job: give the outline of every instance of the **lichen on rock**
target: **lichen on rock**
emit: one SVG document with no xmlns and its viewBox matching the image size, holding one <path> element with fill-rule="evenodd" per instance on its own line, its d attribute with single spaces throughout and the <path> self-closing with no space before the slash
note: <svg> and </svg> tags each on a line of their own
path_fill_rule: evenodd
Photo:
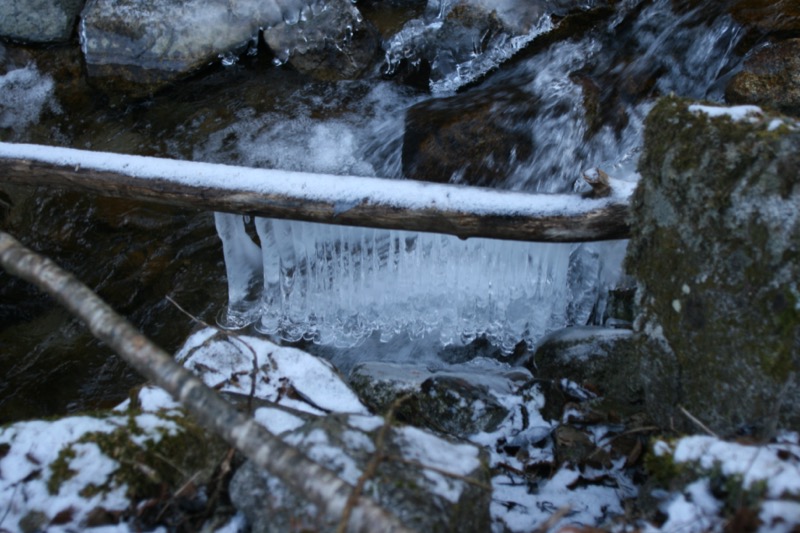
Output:
<svg viewBox="0 0 800 533">
<path fill-rule="evenodd" d="M 646 121 L 644 153 L 640 161 L 641 180 L 632 200 L 633 230 L 625 265 L 639 283 L 640 314 L 635 327 L 647 341 L 642 343 L 642 374 L 649 412 L 662 427 L 695 429 L 684 410 L 719 432 L 752 431 L 769 434 L 779 425 L 800 423 L 798 372 L 800 368 L 800 205 L 800 124 L 786 117 L 768 115 L 757 108 L 724 108 L 700 105 L 671 96 L 658 102 Z"/>
</svg>

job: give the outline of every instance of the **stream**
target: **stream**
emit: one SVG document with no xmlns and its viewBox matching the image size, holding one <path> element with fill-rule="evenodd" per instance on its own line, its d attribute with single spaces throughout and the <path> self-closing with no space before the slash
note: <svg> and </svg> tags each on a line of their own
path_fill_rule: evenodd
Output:
<svg viewBox="0 0 800 533">
<path fill-rule="evenodd" d="M 77 45 L 40 47 L 0 43 L 0 141 L 40 143 L 94 150 L 323 173 L 403 179 L 435 169 L 439 180 L 534 192 L 585 192 L 582 174 L 598 167 L 621 181 L 635 181 L 644 118 L 658 95 L 671 94 L 722 102 L 726 83 L 740 69 L 743 30 L 727 13 L 725 5 L 661 0 L 624 0 L 617 2 L 562 3 L 564 12 L 535 14 L 542 21 L 560 20 L 557 32 L 541 21 L 513 39 L 492 40 L 462 57 L 465 34 L 440 30 L 449 5 L 431 1 L 427 8 L 373 1 L 357 5 L 382 33 L 384 52 L 358 80 L 322 81 L 295 69 L 262 45 L 240 56 L 228 56 L 145 99 L 110 93 L 93 86 Z M 363 358 L 445 364 L 484 354 L 502 359 L 535 343 L 544 333 L 569 325 L 601 324 L 609 318 L 608 291 L 629 282 L 620 271 L 625 242 L 559 245 L 442 240 L 438 236 L 319 227 L 307 223 L 255 221 L 215 215 L 135 202 L 87 197 L 74 192 L 4 187 L 0 191 L 0 226 L 70 270 L 166 350 L 175 351 L 199 321 L 255 329 L 329 358 L 344 371 Z M 119 403 L 140 378 L 46 296 L 0 272 L 0 423 L 102 408 Z M 457 117 L 469 117 L 463 145 L 434 144 L 435 163 L 418 155 L 411 133 L 458 124 Z M 495 136 L 514 145 L 504 159 L 488 160 L 479 154 L 485 140 Z M 230 229 L 225 257 L 215 228 Z M 429 84 L 420 84 L 418 66 L 430 62 Z M 503 2 L 512 18 L 524 2 Z M 165 298 L 173 299 L 197 318 L 185 315 Z M 251 250 L 238 256 L 227 249 Z M 417 143 L 430 150 L 430 138 Z"/>
</svg>

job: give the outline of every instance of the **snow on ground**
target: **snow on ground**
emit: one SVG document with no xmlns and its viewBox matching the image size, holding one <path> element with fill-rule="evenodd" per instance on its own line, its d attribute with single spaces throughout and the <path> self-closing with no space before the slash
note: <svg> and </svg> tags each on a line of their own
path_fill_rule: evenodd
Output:
<svg viewBox="0 0 800 533">
<path fill-rule="evenodd" d="M 206 328 L 191 335 L 176 355 L 177 360 L 202 377 L 206 384 L 219 390 L 247 396 L 251 392 L 253 372 L 257 375 L 253 392 L 255 397 L 314 414 L 323 414 L 327 412 L 343 412 L 361 414 L 369 414 L 366 408 L 351 389 L 344 383 L 333 366 L 326 361 L 294 348 L 278 346 L 266 340 L 254 337 L 225 335 L 213 328 Z"/>
<path fill-rule="evenodd" d="M 96 443 L 79 441 L 89 433 L 108 433 L 134 425 L 138 428 L 136 437 L 158 442 L 163 434 L 175 431 L 175 423 L 143 412 L 132 419 L 122 413 L 108 416 L 71 416 L 53 421 L 39 420 L 15 423 L 0 429 L 0 531 L 74 531 L 76 526 L 84 523 L 95 509 L 101 508 L 109 512 L 123 512 L 132 505 L 126 495 L 127 486 L 116 483 L 112 476 L 119 466 L 118 462 L 104 454 Z M 125 525 L 106 531 L 129 531 Z"/>
<path fill-rule="evenodd" d="M 175 423 L 157 412 L 178 415 L 177 405 L 163 390 L 144 386 L 135 402 L 143 411 L 128 411 L 129 401 L 107 414 L 94 416 L 69 416 L 58 420 L 19 422 L 0 428 L 0 530 L 14 532 L 38 528 L 56 532 L 88 529 L 86 519 L 95 508 L 121 512 L 141 503 L 128 501 L 125 485 L 114 484 L 112 475 L 119 465 L 92 442 L 81 441 L 81 437 L 93 432 L 111 432 L 136 423 L 132 441 L 141 445 L 177 431 Z M 487 449 L 494 472 L 491 511 L 494 531 L 530 531 L 548 522 L 556 512 L 560 517 L 551 530 L 572 525 L 612 527 L 614 518 L 624 513 L 624 500 L 636 497 L 638 490 L 619 459 L 603 468 L 555 462 L 551 437 L 556 425 L 540 416 L 545 399 L 535 387 L 525 394 L 499 387 L 498 398 L 509 410 L 508 418 L 493 432 L 473 435 L 469 440 Z M 255 395 L 284 404 L 290 408 L 260 407 L 254 417 L 273 432 L 313 441 L 316 460 L 339 461 L 339 472 L 353 484 L 361 471 L 327 441 L 324 433 L 291 434 L 304 423 L 302 413 L 292 414 L 291 408 L 323 416 L 326 411 L 358 413 L 349 416 L 358 427 L 371 432 L 384 422 L 383 418 L 371 415 L 328 364 L 298 350 L 281 348 L 259 339 L 231 339 L 208 328 L 191 336 L 178 356 L 187 366 L 202 374 L 207 383 L 233 393 L 249 394 L 253 357 L 264 378 L 257 383 Z M 660 527 L 643 523 L 635 524 L 646 531 L 681 532 L 721 530 L 727 522 L 723 514 L 727 504 L 713 487 L 722 478 L 758 494 L 759 532 L 789 532 L 800 523 L 800 437 L 789 432 L 772 444 L 746 445 L 704 436 L 690 436 L 654 444 L 653 457 L 689 468 L 697 476 L 682 489 L 660 494 L 665 521 Z M 443 457 L 436 448 L 437 438 L 415 427 L 402 428 L 413 460 L 462 475 L 474 468 L 478 461 L 472 446 L 456 445 Z M 454 499 L 452 479 L 430 470 L 428 480 Z M 556 465 L 550 477 L 523 474 L 527 466 L 538 462 Z M 239 532 L 244 524 L 238 515 L 218 531 Z M 526 456 L 507 454 L 499 442 L 526 448 Z M 362 433 L 351 431 L 360 448 L 369 451 L 373 445 Z M 126 532 L 136 528 L 123 523 L 96 530 Z M 602 430 L 594 436 L 598 444 L 605 438 Z M 51 483 L 55 475 L 64 478 L 58 483 Z"/>
<path fill-rule="evenodd" d="M 720 531 L 727 526 L 727 519 L 721 512 L 727 504 L 737 509 L 736 503 L 746 499 L 754 503 L 760 523 L 759 532 L 795 532 L 800 522 L 800 447 L 797 433 L 784 433 L 774 443 L 760 444 L 745 444 L 724 441 L 712 436 L 688 436 L 672 442 L 658 441 L 652 446 L 655 457 L 673 461 L 676 466 L 690 469 L 698 479 L 687 485 L 683 490 L 663 495 L 662 511 L 668 518 L 660 528 L 649 527 L 648 531 L 700 533 L 707 531 Z M 734 503 L 723 501 L 726 495 L 735 494 L 741 490 Z M 712 479 L 716 487 L 712 490 Z"/>
</svg>

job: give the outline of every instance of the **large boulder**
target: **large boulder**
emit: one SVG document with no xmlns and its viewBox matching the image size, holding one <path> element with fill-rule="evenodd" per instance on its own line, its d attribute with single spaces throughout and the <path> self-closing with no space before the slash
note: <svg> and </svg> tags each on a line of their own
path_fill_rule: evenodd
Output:
<svg viewBox="0 0 800 533">
<path fill-rule="evenodd" d="M 743 430 L 770 433 L 779 424 L 800 424 L 800 387 L 796 378 L 800 365 L 800 206 L 800 124 L 784 117 L 770 116 L 753 106 L 730 108 L 697 105 L 671 96 L 660 101 L 647 118 L 643 155 L 640 161 L 641 180 L 632 200 L 632 235 L 626 260 L 628 270 L 638 280 L 641 311 L 635 326 L 643 337 L 641 370 L 649 413 L 661 426 L 696 430 L 687 413 L 721 434 Z"/>
<path fill-rule="evenodd" d="M 0 4 L 0 37 L 13 40 L 38 43 L 67 42 L 72 36 L 81 10 L 85 0 L 6 0 Z"/>
<path fill-rule="evenodd" d="M 96 0 L 87 5 L 82 14 L 81 29 L 81 43 L 89 76 L 104 87 L 125 91 L 133 95 L 144 95 L 217 61 L 233 64 L 245 50 L 256 51 L 260 29 L 265 29 L 266 43 L 273 47 L 279 62 L 296 55 L 299 68 L 314 75 L 318 67 L 324 79 L 354 77 L 372 60 L 377 41 L 370 26 L 363 22 L 358 11 L 345 0 L 230 1 L 225 0 Z"/>
<path fill-rule="evenodd" d="M 745 62 L 743 70 L 736 75 L 726 89 L 726 98 L 731 104 L 754 104 L 775 108 L 785 113 L 800 116 L 800 39 L 788 39 L 755 51 Z"/>
</svg>

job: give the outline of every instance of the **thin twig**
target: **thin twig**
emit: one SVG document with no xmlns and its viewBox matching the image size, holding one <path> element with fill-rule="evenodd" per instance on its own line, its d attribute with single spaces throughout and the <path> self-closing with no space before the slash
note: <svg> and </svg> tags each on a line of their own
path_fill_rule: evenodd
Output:
<svg viewBox="0 0 800 533">
<path fill-rule="evenodd" d="M 677 406 L 685 416 L 702 430 L 709 435 L 716 438 L 719 438 L 718 435 L 709 428 L 698 419 L 690 413 L 683 406 L 679 405 Z"/>
<path fill-rule="evenodd" d="M 158 523 L 166 512 L 175 502 L 177 497 L 193 483 L 195 479 L 199 476 L 200 472 L 196 472 L 176 491 L 172 495 L 167 502 L 162 508 L 159 512 L 155 519 L 155 522 Z"/>
<path fill-rule="evenodd" d="M 215 325 L 211 325 L 188 311 L 179 304 L 171 297 L 168 295 L 164 298 L 172 304 L 181 312 L 197 323 L 209 328 L 216 330 L 218 334 L 225 336 L 231 344 L 234 344 L 232 340 L 233 338 L 245 346 L 250 352 L 252 356 L 253 368 L 251 375 L 250 391 L 247 400 L 246 408 L 250 414 L 252 411 L 255 394 L 258 371 L 258 361 L 257 354 L 254 348 L 246 342 L 235 332 L 225 330 Z"/>
<path fill-rule="evenodd" d="M 546 533 L 553 527 L 563 518 L 568 515 L 572 511 L 571 506 L 567 505 L 561 507 L 557 510 L 542 524 L 531 532 L 534 533 Z"/>
</svg>

